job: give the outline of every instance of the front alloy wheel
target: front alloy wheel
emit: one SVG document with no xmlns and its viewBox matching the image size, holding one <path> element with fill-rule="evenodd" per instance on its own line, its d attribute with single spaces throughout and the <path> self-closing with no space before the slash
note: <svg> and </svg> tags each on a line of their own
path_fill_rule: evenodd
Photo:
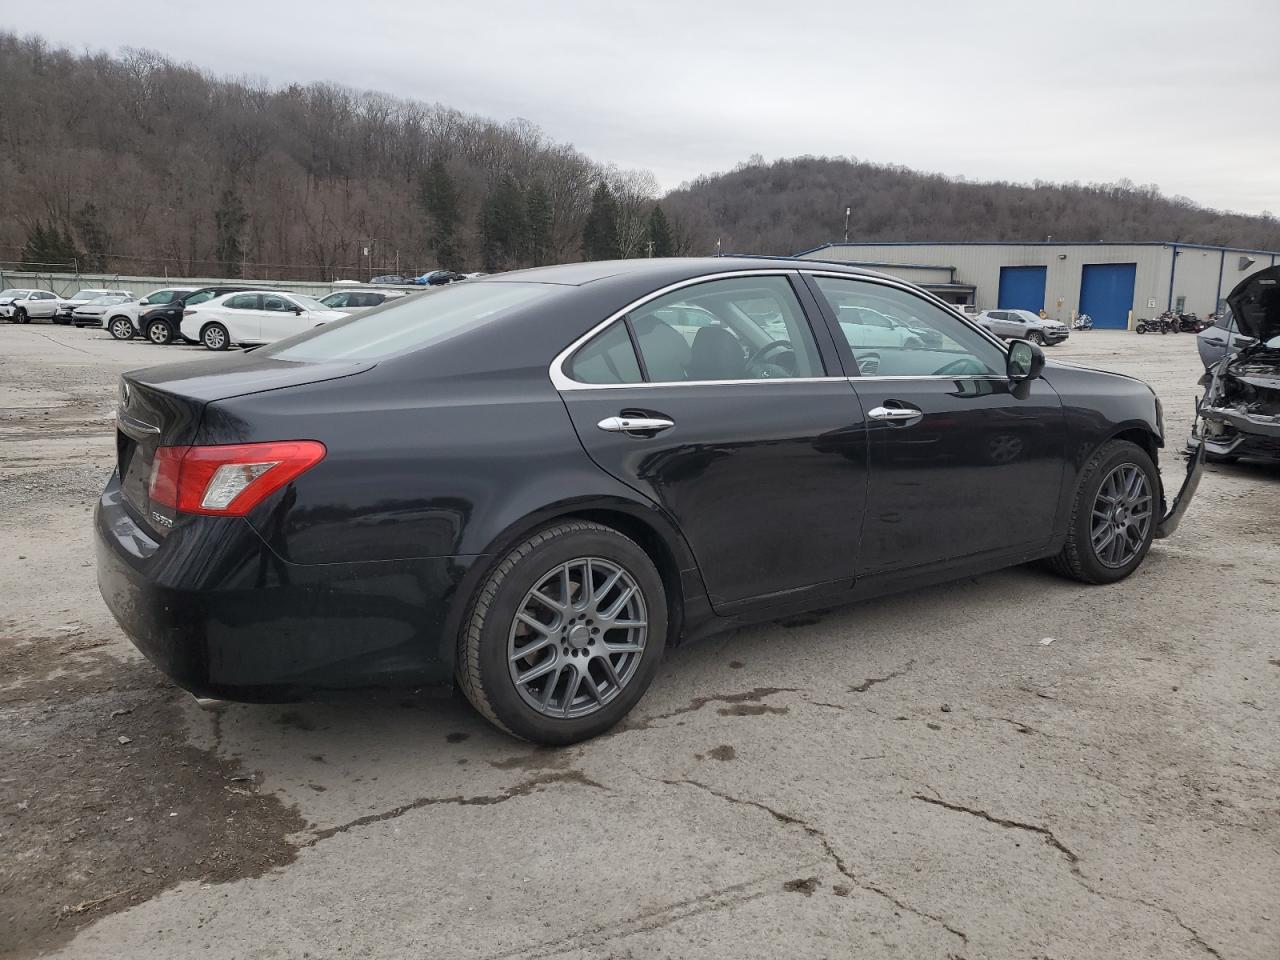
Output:
<svg viewBox="0 0 1280 960">
<path fill-rule="evenodd" d="M 134 329 L 132 324 L 127 318 L 117 317 L 110 322 L 108 329 L 112 337 L 118 340 L 128 340 L 132 338 L 134 334 Z"/>
<path fill-rule="evenodd" d="M 457 672 L 460 687 L 478 711 L 497 726 L 518 737 L 546 745 L 562 745 L 587 739 L 612 727 L 635 706 L 651 682 L 666 642 L 667 602 L 662 578 L 646 551 L 618 530 L 592 522 L 570 518 L 536 532 L 509 552 L 477 589 L 459 641 Z"/>
<path fill-rule="evenodd" d="M 1113 440 L 1104 444 L 1088 462 L 1081 474 L 1062 550 L 1050 563 L 1056 571 L 1073 579 L 1092 584 L 1111 583 L 1127 577 L 1141 564 L 1153 540 L 1160 499 L 1159 479 L 1154 463 L 1143 448 L 1129 441 Z"/>
</svg>

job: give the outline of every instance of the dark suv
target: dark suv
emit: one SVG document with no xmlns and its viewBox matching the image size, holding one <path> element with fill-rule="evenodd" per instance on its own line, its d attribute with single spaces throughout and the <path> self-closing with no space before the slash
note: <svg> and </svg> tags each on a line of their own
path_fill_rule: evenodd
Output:
<svg viewBox="0 0 1280 960">
<path fill-rule="evenodd" d="M 261 285 L 234 284 L 203 287 L 147 311 L 138 317 L 139 333 L 151 342 L 160 345 L 167 345 L 180 340 L 193 343 L 180 335 L 180 326 L 185 308 L 214 298 L 229 293 L 261 289 Z"/>
</svg>

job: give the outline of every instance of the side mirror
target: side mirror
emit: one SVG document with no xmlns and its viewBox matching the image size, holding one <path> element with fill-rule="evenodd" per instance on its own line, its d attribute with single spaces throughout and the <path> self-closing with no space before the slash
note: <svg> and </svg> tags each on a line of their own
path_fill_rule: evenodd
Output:
<svg viewBox="0 0 1280 960">
<path fill-rule="evenodd" d="M 1006 372 L 1009 379 L 1016 382 L 1033 380 L 1041 375 L 1045 362 L 1044 352 L 1036 345 L 1024 340 L 1011 340 L 1007 359 Z"/>
<path fill-rule="evenodd" d="M 301 316 L 303 312 L 301 307 L 296 306 L 292 309 L 296 316 Z"/>
</svg>

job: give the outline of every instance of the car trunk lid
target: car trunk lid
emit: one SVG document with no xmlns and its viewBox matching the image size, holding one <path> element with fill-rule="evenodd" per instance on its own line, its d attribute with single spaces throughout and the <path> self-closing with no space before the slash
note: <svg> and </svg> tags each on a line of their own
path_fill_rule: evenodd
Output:
<svg viewBox="0 0 1280 960">
<path fill-rule="evenodd" d="M 189 446 L 197 441 L 201 417 L 207 405 L 218 400 L 350 376 L 371 368 L 371 363 L 332 362 L 316 363 L 278 361 L 249 354 L 226 361 L 222 358 L 161 366 L 126 373 L 120 380 L 117 415 L 117 464 L 123 497 L 135 519 L 158 537 L 166 536 L 178 518 L 172 507 L 152 499 L 151 490 L 159 448 Z"/>
</svg>

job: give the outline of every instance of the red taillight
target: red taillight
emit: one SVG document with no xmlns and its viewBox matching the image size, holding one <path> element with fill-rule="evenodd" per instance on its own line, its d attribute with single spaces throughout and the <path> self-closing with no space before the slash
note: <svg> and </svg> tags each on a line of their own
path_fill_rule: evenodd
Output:
<svg viewBox="0 0 1280 960">
<path fill-rule="evenodd" d="M 181 513 L 223 516 L 244 516 L 264 499 L 322 460 L 327 450 L 319 441 L 301 440 L 228 445 L 177 447 L 160 447 L 155 452 L 149 490 L 152 501 L 172 508 Z"/>
</svg>

